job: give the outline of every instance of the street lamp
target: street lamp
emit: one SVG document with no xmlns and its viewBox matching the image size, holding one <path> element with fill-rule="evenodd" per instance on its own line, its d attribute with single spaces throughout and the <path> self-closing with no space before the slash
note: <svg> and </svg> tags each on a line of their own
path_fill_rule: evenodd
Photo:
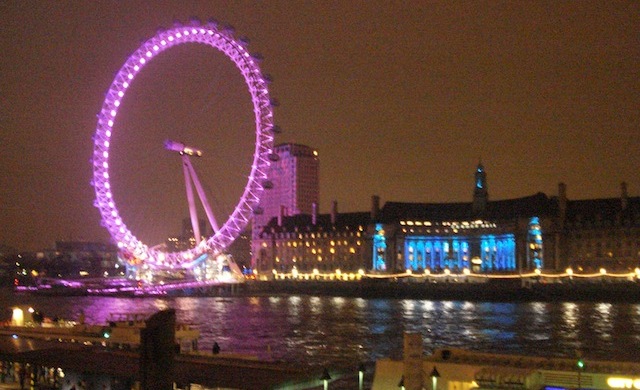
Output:
<svg viewBox="0 0 640 390">
<path fill-rule="evenodd" d="M 320 379 L 321 380 L 323 381 L 323 386 L 324 390 L 327 390 L 328 388 L 328 381 L 331 380 L 331 376 L 329 374 L 328 370 L 325 368 Z"/>
<path fill-rule="evenodd" d="M 579 357 L 576 363 L 577 368 L 578 372 L 578 390 L 581 389 L 581 376 L 582 372 L 584 369 L 585 363 L 584 365 L 584 360 L 580 357 Z"/>
<path fill-rule="evenodd" d="M 363 363 L 359 363 L 361 364 L 358 367 L 358 382 L 359 384 L 358 389 L 361 390 L 363 389 L 363 382 L 364 378 L 365 366 Z"/>
<path fill-rule="evenodd" d="M 436 390 L 437 388 L 437 381 L 440 376 L 439 372 L 438 371 L 435 366 L 434 366 L 430 376 L 432 380 L 432 390 Z"/>
</svg>

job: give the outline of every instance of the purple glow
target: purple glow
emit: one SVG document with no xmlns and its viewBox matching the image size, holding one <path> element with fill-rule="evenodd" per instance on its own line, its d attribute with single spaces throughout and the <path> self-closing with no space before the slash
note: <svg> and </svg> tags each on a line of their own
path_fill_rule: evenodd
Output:
<svg viewBox="0 0 640 390">
<path fill-rule="evenodd" d="M 147 41 L 135 52 L 128 59 L 116 75 L 107 93 L 98 117 L 95 136 L 93 168 L 94 176 L 93 180 L 96 196 L 95 204 L 102 216 L 102 223 L 127 256 L 145 259 L 147 264 L 162 267 L 164 263 L 188 266 L 186 259 L 192 259 L 208 251 L 219 252 L 231 243 L 247 225 L 264 189 L 261 183 L 267 179 L 266 171 L 269 164 L 269 152 L 273 146 L 273 137 L 270 132 L 274 125 L 272 109 L 265 79 L 256 63 L 250 60 L 250 55 L 245 48 L 246 44 L 237 40 L 227 31 L 220 31 L 213 23 L 188 30 L 181 27 L 171 29 L 161 32 Z M 126 90 L 145 65 L 158 54 L 172 47 L 189 42 L 202 43 L 218 50 L 231 59 L 242 73 L 252 98 L 254 108 L 256 128 L 256 138 L 253 161 L 247 185 L 235 209 L 218 232 L 197 248 L 181 252 L 165 254 L 138 241 L 118 215 L 110 190 L 108 162 L 110 144 L 107 140 L 111 137 L 113 124 Z"/>
</svg>

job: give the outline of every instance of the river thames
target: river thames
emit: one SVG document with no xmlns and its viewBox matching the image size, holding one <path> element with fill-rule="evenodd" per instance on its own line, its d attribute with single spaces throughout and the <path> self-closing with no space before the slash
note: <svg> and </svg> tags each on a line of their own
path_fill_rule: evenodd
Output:
<svg viewBox="0 0 640 390">
<path fill-rule="evenodd" d="M 201 331 L 200 349 L 209 350 L 216 341 L 224 351 L 255 355 L 260 357 L 341 369 L 350 369 L 362 362 L 371 365 L 376 359 L 386 357 L 401 358 L 403 332 L 418 332 L 423 335 L 425 353 L 439 347 L 456 347 L 489 352 L 533 355 L 574 357 L 578 351 L 587 359 L 636 361 L 640 348 L 640 304 L 618 303 L 529 302 L 505 303 L 395 299 L 375 299 L 304 296 L 134 298 L 98 297 L 53 297 L 18 294 L 4 291 L 0 299 L 0 306 L 5 312 L 13 305 L 32 305 L 48 316 L 75 320 L 84 309 L 87 322 L 105 324 L 111 313 L 149 313 L 168 308 L 176 309 L 178 322 L 192 324 Z"/>
</svg>

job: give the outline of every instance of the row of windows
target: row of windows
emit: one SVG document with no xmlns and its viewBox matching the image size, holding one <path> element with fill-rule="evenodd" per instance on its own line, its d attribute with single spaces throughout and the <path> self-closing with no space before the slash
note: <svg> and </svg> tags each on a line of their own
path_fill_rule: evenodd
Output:
<svg viewBox="0 0 640 390">
<path fill-rule="evenodd" d="M 614 237 L 621 238 L 625 237 L 638 236 L 640 233 L 640 231 L 630 230 L 612 230 L 605 232 L 600 231 L 590 232 L 581 232 L 575 233 L 572 237 L 576 239 L 581 239 L 600 238 L 607 237 L 616 238 Z"/>
<path fill-rule="evenodd" d="M 275 259 L 275 263 L 283 265 L 286 264 L 297 264 L 299 265 L 310 264 L 314 265 L 319 263 L 344 264 L 356 264 L 361 265 L 362 260 L 358 257 L 350 256 L 326 256 L 319 255 L 315 256 L 297 256 L 289 257 L 284 255 L 282 259 L 279 255 Z"/>
<path fill-rule="evenodd" d="M 292 232 L 278 233 L 274 233 L 273 237 L 277 239 L 286 239 L 299 238 L 297 239 L 309 238 L 316 239 L 314 238 L 347 237 L 362 237 L 362 227 L 360 226 L 357 232 L 352 231 L 332 232 L 331 234 L 327 232 L 300 233 Z M 264 239 L 269 238 L 269 236 L 263 236 Z M 266 242 L 261 245 L 265 246 Z"/>
<path fill-rule="evenodd" d="M 610 248 L 622 248 L 623 246 L 631 248 L 635 246 L 640 247 L 640 240 L 634 243 L 631 239 L 626 241 L 591 241 L 579 242 L 573 243 L 572 247 L 576 249 L 587 248 L 603 248 L 601 247 Z"/>
<path fill-rule="evenodd" d="M 610 220 L 583 221 L 571 222 L 566 225 L 569 227 L 584 228 L 595 227 L 600 227 L 623 226 L 630 226 L 637 225 L 640 221 L 640 214 L 636 214 L 630 218 L 622 220 L 618 220 L 614 221 Z"/>
<path fill-rule="evenodd" d="M 436 229 L 431 228 L 413 229 L 414 228 L 409 229 L 403 228 L 402 232 L 406 234 L 422 234 L 420 235 L 429 234 L 456 234 L 462 232 L 458 229 L 454 228 L 453 229 L 447 228 L 434 228 Z M 491 234 L 495 232 L 495 230 L 477 230 L 473 233 L 482 234 Z M 465 230 L 464 233 L 468 233 Z"/>
<path fill-rule="evenodd" d="M 625 258 L 630 258 L 635 257 L 640 259 L 640 251 L 631 250 L 617 251 L 606 251 L 598 250 L 594 252 L 587 250 L 582 251 L 576 251 L 573 257 L 590 259 L 593 258 L 608 258 L 612 259 Z"/>
<path fill-rule="evenodd" d="M 282 243 L 276 243 L 276 248 L 298 248 L 302 249 L 307 248 L 311 248 L 314 254 L 318 251 L 318 253 L 322 253 L 322 248 L 328 247 L 325 245 L 320 245 L 320 247 L 316 249 L 317 246 L 315 241 L 313 242 L 308 242 L 308 241 L 304 243 L 300 242 L 294 242 Z M 338 250 L 342 250 L 339 248 L 344 248 L 348 247 L 353 248 L 354 244 L 352 243 L 347 243 L 347 241 L 341 242 L 333 243 L 331 247 L 328 249 L 331 253 L 335 253 L 336 243 L 338 246 Z M 358 247 L 362 246 L 362 243 L 359 239 L 354 245 Z M 268 243 L 264 242 L 260 245 L 264 248 L 268 247 Z"/>
<path fill-rule="evenodd" d="M 293 248 L 300 247 L 309 247 L 313 246 L 314 247 L 318 246 L 316 241 L 287 241 L 286 243 L 276 242 L 276 247 L 295 247 Z M 332 240 L 328 243 L 331 247 L 338 246 L 342 246 L 353 245 L 353 243 L 350 244 L 347 240 Z M 354 243 L 358 246 L 361 246 L 362 244 L 361 240 L 358 240 Z M 268 243 L 264 242 L 262 244 L 263 247 L 267 247 Z M 320 247 L 321 246 L 327 246 L 326 243 L 321 243 Z"/>
</svg>

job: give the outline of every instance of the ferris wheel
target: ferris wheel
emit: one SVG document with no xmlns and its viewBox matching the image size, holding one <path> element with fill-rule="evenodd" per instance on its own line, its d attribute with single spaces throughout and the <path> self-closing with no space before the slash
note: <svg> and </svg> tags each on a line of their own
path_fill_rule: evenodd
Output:
<svg viewBox="0 0 640 390">
<path fill-rule="evenodd" d="M 116 75 L 107 93 L 98 117 L 94 140 L 92 184 L 96 195 L 94 205 L 99 209 L 103 226 L 107 229 L 125 258 L 141 262 L 157 269 L 170 269 L 191 268 L 207 255 L 219 253 L 231 244 L 246 227 L 254 214 L 259 212 L 260 198 L 264 190 L 272 186 L 267 176 L 268 167 L 275 158 L 273 151 L 274 134 L 278 128 L 273 121 L 273 103 L 269 96 L 267 85 L 270 79 L 259 70 L 258 57 L 248 53 L 246 40 L 234 38 L 231 28 L 221 28 L 213 20 L 204 24 L 192 20 L 188 25 L 176 25 L 172 28 L 160 31 L 152 38 L 143 43 L 127 60 Z M 255 146 L 251 168 L 245 188 L 234 210 L 222 224 L 215 223 L 213 236 L 201 241 L 193 248 L 178 252 L 168 252 L 140 241 L 126 225 L 117 208 L 113 195 L 110 180 L 110 142 L 118 112 L 128 89 L 137 76 L 148 63 L 165 50 L 185 43 L 200 43 L 216 49 L 232 60 L 243 76 L 251 96 L 255 118 Z"/>
</svg>

